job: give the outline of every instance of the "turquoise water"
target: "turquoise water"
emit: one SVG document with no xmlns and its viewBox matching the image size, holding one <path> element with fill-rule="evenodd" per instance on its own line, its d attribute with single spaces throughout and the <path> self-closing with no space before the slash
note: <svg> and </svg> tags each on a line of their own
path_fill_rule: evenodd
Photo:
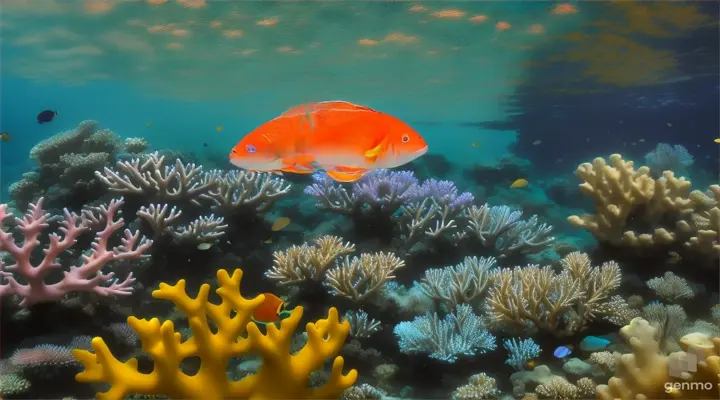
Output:
<svg viewBox="0 0 720 400">
<path fill-rule="evenodd" d="M 0 198 L 16 215 L 43 196 L 47 211 L 58 215 L 65 206 L 75 213 L 125 195 L 123 215 L 129 227 L 156 241 L 144 261 L 117 267 L 120 279 L 137 270 L 134 295 L 120 298 L 91 298 L 85 291 L 31 306 L 28 313 L 14 301 L 4 301 L 0 395 L 83 398 L 103 388 L 72 380 L 81 367 L 68 353 L 70 347 L 88 348 L 85 336 L 102 336 L 123 361 L 140 348 L 135 339 L 123 343 L 126 315 L 168 318 L 170 307 L 150 296 L 148 288 L 187 277 L 193 290 L 203 281 L 215 285 L 215 270 L 244 268 L 243 292 L 247 297 L 270 291 L 305 309 L 307 321 L 323 317 L 332 305 L 344 313 L 362 311 L 383 324 L 383 330 L 370 338 L 354 337 L 357 342 L 341 351 L 347 368 L 358 368 L 364 392 L 346 392 L 345 398 L 378 398 L 380 389 L 389 397 L 424 398 L 533 398 L 552 398 L 530 371 L 541 364 L 576 388 L 567 398 L 595 397 L 583 387 L 605 384 L 612 374 L 592 363 L 589 351 L 571 354 L 586 362 L 583 373 L 568 372 L 568 360 L 552 356 L 558 345 L 578 346 L 586 335 L 609 337 L 609 351 L 632 352 L 616 332 L 631 319 L 618 323 L 592 319 L 585 328 L 566 335 L 549 329 L 515 331 L 491 324 L 486 292 L 464 303 L 484 322 L 455 335 L 468 342 L 470 337 L 495 336 L 495 350 L 478 345 L 451 360 L 425 350 L 410 351 L 409 322 L 429 311 L 440 319 L 460 316 L 459 307 L 422 294 L 416 281 L 428 280 L 427 270 L 462 264 L 465 257 L 498 257 L 498 266 L 552 265 L 559 272 L 561 259 L 573 250 L 588 253 L 596 265 L 617 260 L 624 276 L 616 295 L 662 332 L 658 315 L 684 306 L 683 319 L 660 352 L 663 357 L 681 348 L 679 338 L 692 331 L 720 337 L 718 314 L 718 231 L 716 211 L 720 196 L 711 185 L 718 185 L 718 6 L 714 3 L 658 2 L 441 2 L 124 0 L 0 0 L 0 129 L 8 140 L 0 141 Z M 93 173 L 158 150 L 168 166 L 178 159 L 235 176 L 227 154 L 244 135 L 297 104 L 340 99 L 369 107 L 405 121 L 428 142 L 428 154 L 387 174 L 410 170 L 418 180 L 452 180 L 459 191 L 473 195 L 473 205 L 507 206 L 554 228 L 547 243 L 532 251 L 505 254 L 502 244 L 492 245 L 460 235 L 421 240 L 410 247 L 405 227 L 419 197 L 438 200 L 427 191 L 404 198 L 402 205 L 354 199 L 355 208 L 342 213 L 316 209 L 311 176 L 272 176 L 291 189 L 269 210 L 214 207 L 213 203 L 152 193 L 121 193 L 109 189 Z M 355 243 L 356 253 L 392 252 L 405 262 L 394 281 L 369 301 L 348 298 L 321 285 L 278 285 L 267 273 L 276 255 L 330 233 Z M 610 237 L 567 221 L 569 216 L 600 211 L 578 187 L 577 165 L 615 153 L 649 168 L 654 186 L 666 168 L 690 179 L 707 201 L 687 191 L 667 197 L 680 200 L 654 214 L 655 202 L 636 202 L 622 218 L 624 225 Z M 60 134 L 78 132 L 82 120 L 98 121 L 96 129 L 110 129 L 113 138 L 99 150 L 82 139 L 62 152 L 71 156 L 102 152 L 105 164 L 95 163 L 73 176 L 60 161 L 42 162 L 29 156 L 33 147 Z M 142 207 L 166 203 L 183 211 L 177 225 L 211 214 L 224 217 L 228 227 L 219 240 L 178 241 L 167 231 L 154 229 L 135 213 Z M 664 275 L 671 270 L 690 284 L 692 296 L 665 297 L 644 281 Z M 501 343 L 509 338 L 533 339 L 543 352 L 518 363 L 503 363 L 509 352 Z M 662 227 L 677 235 L 667 243 L 638 248 L 619 239 L 628 230 L 653 236 Z M 471 395 L 452 391 L 480 372 L 495 378 L 498 391 Z M 458 234 L 471 232 L 468 202 L 450 214 Z M 226 369 L 232 378 L 244 375 L 248 358 L 232 361 Z M 135 153 L 119 144 L 128 138 L 143 138 L 149 146 Z M 31 191 L 19 195 L 18 182 L 29 182 L 29 176 L 42 176 Z M 33 360 L 29 350 L 40 343 L 57 346 Z M 36 115 L 45 109 L 58 112 L 53 121 L 38 125 Z M 60 264 L 67 269 L 83 249 L 63 253 Z M 706 230 L 707 248 L 694 247 L 691 237 Z M 87 248 L 93 235 L 83 234 L 76 246 Z M 49 389 L 48 371 L 58 374 L 57 386 Z M 666 395 L 661 381 L 649 397 Z M 662 142 L 676 147 L 664 153 L 655 151 Z M 479 275 L 491 291 L 495 278 Z M 560 288 L 540 296 L 551 302 Z M 94 311 L 71 305 L 92 302 Z M 656 299 L 665 302 L 664 310 L 653 309 Z M 3 231 L 17 232 L 8 218 Z M 696 208 L 680 210 L 684 201 Z M 32 388 L 18 390 L 21 380 Z M 153 365 L 143 357 L 143 369 Z M 198 367 L 187 361 L 185 370 Z"/>
</svg>

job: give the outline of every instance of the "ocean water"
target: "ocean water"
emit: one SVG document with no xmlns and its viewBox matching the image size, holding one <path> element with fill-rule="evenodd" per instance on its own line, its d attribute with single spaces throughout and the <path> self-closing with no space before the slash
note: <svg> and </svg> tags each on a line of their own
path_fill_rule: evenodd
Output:
<svg viewBox="0 0 720 400">
<path fill-rule="evenodd" d="M 141 340 L 126 322 L 128 315 L 174 321 L 183 338 L 195 334 L 179 310 L 150 294 L 161 283 L 186 279 L 192 296 L 203 281 L 217 287 L 216 270 L 243 268 L 242 294 L 247 298 L 264 293 L 271 320 L 281 319 L 269 294 L 280 296 L 290 310 L 303 306 L 302 324 L 327 317 L 331 306 L 353 325 L 349 338 L 322 359 L 343 355 L 346 369 L 357 368 L 360 377 L 341 398 L 593 398 L 612 375 L 624 379 L 632 393 L 642 393 L 605 352 L 633 353 L 619 328 L 643 324 L 631 317 L 643 317 L 655 329 L 653 363 L 674 365 L 671 353 L 704 346 L 720 334 L 719 282 L 720 226 L 720 96 L 717 2 L 390 1 L 0 0 L 0 199 L 16 217 L 43 197 L 45 210 L 54 216 L 28 256 L 10 244 L 23 236 L 9 216 L 1 227 L 0 257 L 9 267 L 25 256 L 37 267 L 66 207 L 69 213 L 105 215 L 98 207 L 118 198 L 126 227 L 154 241 L 142 259 L 121 260 L 120 231 L 110 238 L 103 273 L 114 271 L 121 282 L 134 270 L 124 296 L 102 296 L 113 290 L 85 281 L 66 284 L 60 271 L 82 264 L 78 277 L 90 280 L 96 272 L 81 260 L 105 222 L 85 219 L 76 244 L 63 250 L 42 282 L 57 283 L 58 296 L 44 294 L 21 267 L 4 269 L 0 345 L 0 394 L 5 398 L 86 398 L 107 389 L 86 375 L 73 348 L 90 350 L 89 337 L 101 337 L 121 361 L 138 356 L 143 373 L 153 371 L 153 359 L 147 356 L 149 334 Z M 246 174 L 228 161 L 229 152 L 241 138 L 295 105 L 340 99 L 402 119 L 428 143 L 428 154 L 390 171 L 371 171 L 356 184 L 330 182 L 325 174 Z M 207 376 L 207 353 L 178 364 L 176 371 L 200 370 L 194 381 L 208 392 L 163 388 L 117 390 L 109 399 L 137 393 L 182 398 L 243 398 L 251 394 L 226 390 L 220 371 L 237 380 L 250 373 L 293 385 L 285 367 L 257 368 L 271 356 L 254 347 L 255 356 L 235 353 L 217 342 L 212 346 L 233 356 Z M 152 181 L 177 173 L 176 163 L 205 168 L 174 192 L 142 186 L 140 174 L 124 192 L 104 180 L 155 157 L 165 156 Z M 307 255 L 282 273 L 282 257 L 328 235 L 354 244 L 354 252 L 327 253 L 325 264 Z M 255 395 L 267 398 L 312 398 L 305 388 L 333 379 L 318 357 L 312 378 L 284 391 L 257 384 Z M 575 173 L 579 165 L 601 157 L 611 164 L 606 183 Z M 644 395 L 664 399 L 679 381 L 670 369 Z M 243 203 L 264 183 L 273 182 L 277 200 Z M 183 212 L 169 219 L 142 217 L 153 205 Z M 580 349 L 586 337 L 603 337 L 608 343 L 593 351 Z M 699 388 L 677 388 L 684 396 L 717 397 L 717 393 Z M 380 268 L 379 252 L 393 254 L 400 266 Z M 625 176 L 610 154 L 635 163 Z M 36 116 L 45 109 L 57 112 L 52 121 L 40 124 Z M 578 253 L 587 253 L 593 268 L 569 267 L 583 264 Z M 694 380 L 701 383 L 708 366 L 699 365 Z M 554 356 L 561 345 L 572 351 L 568 357 Z M 232 336 L 246 339 L 245 321 Z M 306 339 L 297 334 L 292 348 L 300 348 Z M 688 186 L 663 170 L 692 181 Z M 532 265 L 549 266 L 544 275 Z M 601 279 L 610 289 L 596 289 Z"/>
</svg>

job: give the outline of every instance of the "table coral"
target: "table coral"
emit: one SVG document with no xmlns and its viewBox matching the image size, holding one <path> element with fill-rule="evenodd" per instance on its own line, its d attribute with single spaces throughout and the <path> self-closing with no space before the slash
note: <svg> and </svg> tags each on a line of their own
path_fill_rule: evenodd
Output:
<svg viewBox="0 0 720 400">
<path fill-rule="evenodd" d="M 235 398 L 266 399 L 295 398 L 338 398 L 343 391 L 354 384 L 358 374 L 354 369 L 344 376 L 342 372 L 344 361 L 342 357 L 335 357 L 327 384 L 314 388 L 307 388 L 310 373 L 322 367 L 326 359 L 340 352 L 351 328 L 347 321 L 340 322 L 337 309 L 331 308 L 326 319 L 306 324 L 307 344 L 295 354 L 289 353 L 292 339 L 303 313 L 302 307 L 296 307 L 288 318 L 282 321 L 279 328 L 272 324 L 266 326 L 267 334 L 262 334 L 256 324 L 251 321 L 254 310 L 264 302 L 263 294 L 251 299 L 242 298 L 240 291 L 242 271 L 238 269 L 231 276 L 224 270 L 219 270 L 216 276 L 221 287 L 215 291 L 222 300 L 219 305 L 209 302 L 210 285 L 203 284 L 196 299 L 187 296 L 184 279 L 172 286 L 163 283 L 152 293 L 153 297 L 172 301 L 187 317 L 193 336 L 183 342 L 172 321 L 160 323 L 158 319 L 145 320 L 129 317 L 128 322 L 140 338 L 143 350 L 154 359 L 154 367 L 151 373 L 142 373 L 137 370 L 138 362 L 134 357 L 123 363 L 112 354 L 102 338 L 97 337 L 92 340 L 93 353 L 74 349 L 73 354 L 86 368 L 76 377 L 79 382 L 108 383 L 111 389 L 97 396 L 103 400 L 119 400 L 132 393 L 147 394 L 163 394 L 176 399 L 201 399 L 206 400 Z M 263 358 L 263 363 L 257 373 L 235 381 L 228 380 L 226 372 L 230 358 L 253 354 Z M 180 368 L 181 361 L 189 357 L 199 357 L 201 366 L 195 375 L 187 375 Z"/>
</svg>

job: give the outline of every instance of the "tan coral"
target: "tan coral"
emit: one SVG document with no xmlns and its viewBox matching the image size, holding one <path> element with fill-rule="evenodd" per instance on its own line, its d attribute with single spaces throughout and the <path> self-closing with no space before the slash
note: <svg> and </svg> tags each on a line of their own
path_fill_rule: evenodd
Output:
<svg viewBox="0 0 720 400">
<path fill-rule="evenodd" d="M 504 268 L 497 275 L 495 284 L 489 291 L 487 305 L 488 313 L 493 322 L 500 325 L 524 329 L 530 324 L 559 336 L 571 335 L 582 329 L 590 321 L 600 316 L 618 325 L 627 322 L 630 309 L 621 297 L 612 295 L 620 283 L 621 276 L 618 263 L 608 262 L 599 267 L 591 267 L 588 255 L 576 251 L 565 256 L 561 262 L 563 269 L 561 273 L 556 273 L 551 266 L 540 267 L 536 265 L 530 265 L 526 267 Z"/>
<path fill-rule="evenodd" d="M 697 398 L 701 399 L 720 398 L 720 338 L 710 339 L 703 335 L 693 334 L 687 335 L 681 339 L 681 345 L 685 351 L 672 353 L 668 357 L 661 354 L 659 344 L 655 339 L 656 329 L 642 318 L 634 318 L 631 323 L 620 330 L 621 335 L 628 341 L 632 348 L 632 353 L 617 356 L 615 377 L 610 378 L 607 385 L 598 385 L 596 392 L 597 398 L 601 400 L 685 399 Z M 699 356 L 697 363 L 697 372 L 681 372 L 692 368 L 687 367 L 689 361 L 694 361 L 695 356 Z M 679 377 L 672 377 L 670 371 L 675 369 Z"/>
<path fill-rule="evenodd" d="M 327 272 L 326 285 L 330 287 L 333 294 L 347 297 L 355 301 L 361 301 L 375 293 L 388 281 L 394 279 L 394 272 L 406 264 L 393 253 L 377 252 L 379 253 L 365 253 L 353 258 L 347 257 L 334 268 Z"/>
<path fill-rule="evenodd" d="M 293 245 L 284 251 L 276 251 L 273 255 L 273 267 L 264 275 L 281 285 L 293 285 L 308 280 L 319 281 L 323 279 L 327 270 L 340 256 L 355 251 L 355 246 L 349 242 L 345 243 L 341 237 L 327 235 L 316 239 L 314 247 L 307 244 L 300 246 Z"/>
<path fill-rule="evenodd" d="M 584 228 L 592 233 L 598 240 L 618 245 L 647 247 L 678 242 L 678 233 L 690 233 L 693 229 L 685 220 L 698 211 L 698 204 L 708 202 L 699 195 L 690 193 L 691 182 L 683 177 L 677 178 L 672 171 L 665 171 L 661 179 L 653 179 L 649 174 L 649 168 L 643 166 L 635 169 L 632 161 L 626 161 L 618 154 L 614 154 L 609 157 L 610 166 L 603 158 L 596 158 L 592 164 L 586 163 L 580 165 L 575 173 L 585 182 L 579 185 L 581 191 L 593 199 L 596 206 L 596 215 L 571 216 L 567 219 L 571 225 Z M 637 233 L 630 228 L 631 217 L 638 218 L 648 222 L 655 222 L 668 214 L 676 214 L 678 221 L 678 226 L 659 227 L 647 232 Z M 707 247 L 709 233 L 704 233 L 696 239 L 699 247 Z M 715 190 L 711 189 L 715 193 L 720 193 L 720 189 Z M 714 237 L 717 244 L 717 230 Z"/>
</svg>

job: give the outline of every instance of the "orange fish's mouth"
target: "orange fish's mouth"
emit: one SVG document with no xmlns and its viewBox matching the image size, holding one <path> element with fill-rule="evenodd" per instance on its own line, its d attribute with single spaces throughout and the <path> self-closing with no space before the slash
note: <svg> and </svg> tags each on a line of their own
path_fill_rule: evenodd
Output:
<svg viewBox="0 0 720 400">
<path fill-rule="evenodd" d="M 414 153 L 418 157 L 423 155 L 428 152 L 429 147 L 427 146 L 426 146 L 421 149 L 420 149 Z"/>
</svg>

